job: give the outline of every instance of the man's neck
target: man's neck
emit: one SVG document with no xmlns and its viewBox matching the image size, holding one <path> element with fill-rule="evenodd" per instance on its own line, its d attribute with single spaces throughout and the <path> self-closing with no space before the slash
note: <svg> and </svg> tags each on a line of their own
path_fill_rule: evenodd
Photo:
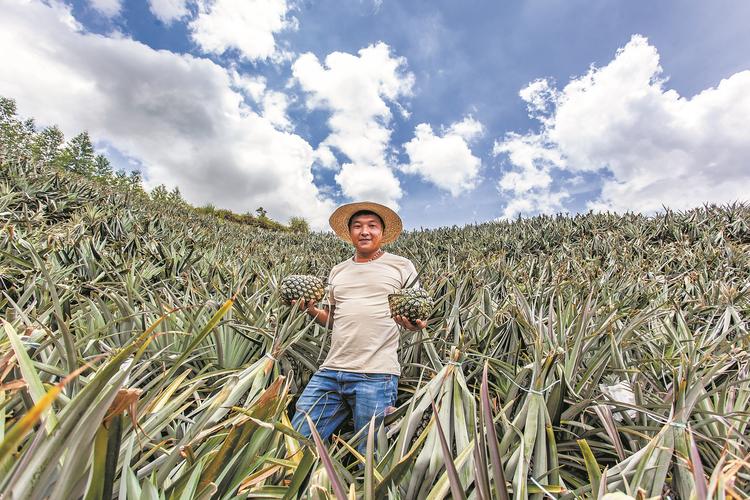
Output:
<svg viewBox="0 0 750 500">
<path fill-rule="evenodd" d="M 383 251 L 379 248 L 371 252 L 366 253 L 362 253 L 358 250 L 355 251 L 355 262 L 368 262 L 374 260 L 382 255 Z"/>
</svg>

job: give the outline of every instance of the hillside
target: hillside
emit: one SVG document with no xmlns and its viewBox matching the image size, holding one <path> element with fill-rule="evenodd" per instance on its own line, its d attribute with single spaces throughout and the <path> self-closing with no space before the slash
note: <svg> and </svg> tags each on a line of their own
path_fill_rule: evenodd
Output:
<svg viewBox="0 0 750 500">
<path fill-rule="evenodd" d="M 184 207 L 184 200 L 153 199 L 130 184 L 104 184 L 86 175 L 61 169 L 32 146 L 42 134 L 5 115 L 0 146 L 0 305 L 5 321 L 1 334 L 0 488 L 15 498 L 210 498 L 293 498 L 298 490 L 311 497 L 337 496 L 351 487 L 364 498 L 460 498 L 540 497 L 544 491 L 557 497 L 624 491 L 683 498 L 724 490 L 738 497 L 750 493 L 748 425 L 750 421 L 750 207 L 741 204 L 665 213 L 658 216 L 599 214 L 542 216 L 514 221 L 407 232 L 386 250 L 412 259 L 436 304 L 425 332 L 403 332 L 398 408 L 374 445 L 378 459 L 361 466 L 350 451 L 355 439 L 346 431 L 328 446 L 300 447 L 286 414 L 300 388 L 327 353 L 327 333 L 282 304 L 276 286 L 289 273 L 326 276 L 332 265 L 352 255 L 349 247 L 329 233 L 293 233 L 237 223 Z"/>
</svg>

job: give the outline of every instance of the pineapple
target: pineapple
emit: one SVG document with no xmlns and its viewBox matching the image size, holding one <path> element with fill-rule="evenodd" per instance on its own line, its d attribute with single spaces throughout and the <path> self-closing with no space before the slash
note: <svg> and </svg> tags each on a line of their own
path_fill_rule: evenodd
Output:
<svg viewBox="0 0 750 500">
<path fill-rule="evenodd" d="M 281 283 L 281 296 L 288 304 L 293 300 L 302 299 L 306 301 L 311 300 L 319 301 L 325 296 L 325 286 L 323 280 L 317 277 L 308 275 L 290 275 L 283 279 Z"/>
<path fill-rule="evenodd" d="M 418 319 L 423 320 L 429 316 L 433 305 L 433 301 L 429 294 L 423 289 L 419 288 L 409 288 L 397 293 L 387 295 L 391 314 L 392 317 L 398 315 L 405 317 L 412 322 Z"/>
</svg>

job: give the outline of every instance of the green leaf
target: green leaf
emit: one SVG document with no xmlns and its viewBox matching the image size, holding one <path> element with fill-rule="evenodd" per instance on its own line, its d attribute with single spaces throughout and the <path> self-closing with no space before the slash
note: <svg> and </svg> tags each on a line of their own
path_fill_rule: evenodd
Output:
<svg viewBox="0 0 750 500">
<path fill-rule="evenodd" d="M 451 493 L 454 499 L 466 500 L 466 496 L 453 460 L 451 451 L 448 445 L 440 423 L 440 419 L 436 417 L 435 422 L 438 436 L 442 450 L 445 464 L 450 484 Z M 433 413 L 437 416 L 438 411 L 433 402 L 432 405 Z"/>
<path fill-rule="evenodd" d="M 601 469 L 588 443 L 585 439 L 579 439 L 577 442 L 583 455 L 585 464 L 591 487 L 591 491 L 599 491 L 601 478 Z"/>
<path fill-rule="evenodd" d="M 342 480 L 336 471 L 330 456 L 322 440 L 315 427 L 314 423 L 308 414 L 306 417 L 307 421 L 320 458 L 324 466 L 332 485 L 334 493 L 336 496 L 337 500 L 347 500 L 347 494 L 343 484 Z"/>
<path fill-rule="evenodd" d="M 2 321 L 4 330 L 9 340 L 15 354 L 23 378 L 26 382 L 30 394 L 34 402 L 38 403 L 44 398 L 47 393 L 44 388 L 32 361 L 29 357 L 23 344 L 12 325 L 4 320 L 0 319 Z M 49 434 L 57 423 L 57 418 L 52 408 L 48 406 L 44 411 L 43 415 L 45 419 L 45 427 Z"/>
</svg>

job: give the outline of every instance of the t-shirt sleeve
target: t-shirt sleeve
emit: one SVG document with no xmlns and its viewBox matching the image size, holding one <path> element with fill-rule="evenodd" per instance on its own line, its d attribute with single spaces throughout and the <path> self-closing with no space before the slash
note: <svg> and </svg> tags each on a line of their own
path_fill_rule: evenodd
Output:
<svg viewBox="0 0 750 500">
<path fill-rule="evenodd" d="M 418 279 L 418 273 L 414 265 L 410 260 L 406 260 L 403 275 L 402 288 L 417 288 L 421 286 Z"/>
</svg>

